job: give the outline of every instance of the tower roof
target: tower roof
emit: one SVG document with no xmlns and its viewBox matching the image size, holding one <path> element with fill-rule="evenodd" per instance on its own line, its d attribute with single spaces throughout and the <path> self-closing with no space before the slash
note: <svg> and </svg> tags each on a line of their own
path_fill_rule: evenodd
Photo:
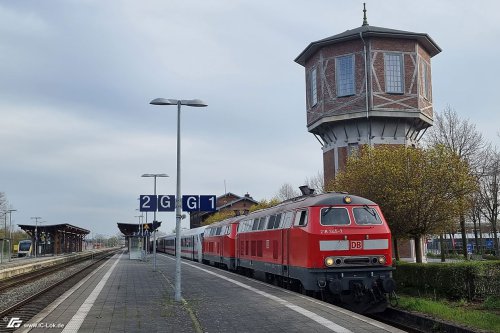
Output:
<svg viewBox="0 0 500 333">
<path fill-rule="evenodd" d="M 436 44 L 428 34 L 424 33 L 418 33 L 398 30 L 372 26 L 367 24 L 360 27 L 343 32 L 339 34 L 310 43 L 299 55 L 294 61 L 301 65 L 305 66 L 306 61 L 321 48 L 327 46 L 351 40 L 361 39 L 361 34 L 363 38 L 374 37 L 412 39 L 418 41 L 427 51 L 431 57 L 441 52 L 441 48 Z"/>
</svg>

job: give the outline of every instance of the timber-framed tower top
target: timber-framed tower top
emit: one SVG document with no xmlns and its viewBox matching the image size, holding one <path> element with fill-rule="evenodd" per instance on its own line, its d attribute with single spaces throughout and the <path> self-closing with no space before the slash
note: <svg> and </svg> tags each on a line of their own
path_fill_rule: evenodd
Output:
<svg viewBox="0 0 500 333">
<path fill-rule="evenodd" d="M 360 145 L 371 145 L 390 144 L 415 146 L 433 121 L 432 89 L 431 78 L 431 58 L 442 51 L 428 34 L 369 26 L 365 8 L 362 26 L 311 43 L 296 57 L 295 62 L 305 67 L 307 124 L 308 131 L 316 136 L 323 149 L 325 180 L 333 179 L 339 169 L 343 168 L 348 156 L 359 149 Z"/>
</svg>

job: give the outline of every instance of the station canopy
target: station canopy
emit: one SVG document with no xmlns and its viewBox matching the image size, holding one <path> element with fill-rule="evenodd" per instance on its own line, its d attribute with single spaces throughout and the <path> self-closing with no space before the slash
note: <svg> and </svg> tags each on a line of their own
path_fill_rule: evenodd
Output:
<svg viewBox="0 0 500 333">
<path fill-rule="evenodd" d="M 91 232 L 89 230 L 82 228 L 69 224 L 41 225 L 35 225 L 17 224 L 21 229 L 31 235 L 33 235 L 36 229 L 38 233 L 44 232 L 47 233 L 53 233 L 60 232 L 79 235 L 87 235 Z"/>
<path fill-rule="evenodd" d="M 157 229 L 161 226 L 161 222 L 159 221 L 155 223 L 145 223 L 141 224 L 133 223 L 117 223 L 119 229 L 122 234 L 126 236 L 136 236 L 140 235 L 141 226 L 142 224 L 142 228 L 146 231 L 151 232 Z"/>
</svg>

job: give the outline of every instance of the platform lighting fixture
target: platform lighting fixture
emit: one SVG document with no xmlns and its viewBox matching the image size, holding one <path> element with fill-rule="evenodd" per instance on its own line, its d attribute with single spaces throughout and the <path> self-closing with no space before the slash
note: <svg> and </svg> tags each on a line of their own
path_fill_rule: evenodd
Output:
<svg viewBox="0 0 500 333">
<path fill-rule="evenodd" d="M 156 98 L 149 103 L 153 105 L 177 105 L 177 169 L 176 192 L 176 253 L 175 286 L 175 301 L 182 301 L 181 292 L 181 259 L 180 254 L 181 250 L 180 243 L 180 234 L 182 214 L 181 211 L 181 168 L 180 133 L 181 105 L 193 107 L 207 107 L 206 103 L 199 99 L 185 100 L 181 100 L 160 98 Z"/>
<path fill-rule="evenodd" d="M 154 229 L 153 232 L 153 271 L 156 271 L 157 266 L 156 257 L 156 229 Z M 154 194 L 156 198 L 156 188 L 157 188 L 156 184 L 157 177 L 170 177 L 166 174 L 162 173 L 160 174 L 144 174 L 140 177 L 154 177 Z M 154 213 L 153 227 L 156 222 L 157 222 L 156 217 L 156 209 Z"/>
</svg>

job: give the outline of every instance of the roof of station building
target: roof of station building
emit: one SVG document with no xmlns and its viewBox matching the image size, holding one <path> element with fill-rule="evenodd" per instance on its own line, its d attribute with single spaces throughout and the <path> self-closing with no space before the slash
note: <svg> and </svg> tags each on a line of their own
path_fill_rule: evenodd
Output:
<svg viewBox="0 0 500 333">
<path fill-rule="evenodd" d="M 375 37 L 390 38 L 398 38 L 416 40 L 425 48 L 431 57 L 441 52 L 442 50 L 427 33 L 419 33 L 372 26 L 365 24 L 363 26 L 353 29 L 344 31 L 344 32 L 310 43 L 297 57 L 294 61 L 304 66 L 307 60 L 321 48 L 327 46 L 351 40 L 355 40 L 363 38 Z"/>
<path fill-rule="evenodd" d="M 57 231 L 62 231 L 68 233 L 78 234 L 82 235 L 86 235 L 90 233 L 90 231 L 86 229 L 75 226 L 70 224 L 65 223 L 63 224 L 57 224 L 51 225 L 41 224 L 37 225 L 17 224 L 22 230 L 27 231 L 34 232 L 36 227 L 39 232 L 44 231 L 50 231 L 48 232 Z"/>
</svg>

